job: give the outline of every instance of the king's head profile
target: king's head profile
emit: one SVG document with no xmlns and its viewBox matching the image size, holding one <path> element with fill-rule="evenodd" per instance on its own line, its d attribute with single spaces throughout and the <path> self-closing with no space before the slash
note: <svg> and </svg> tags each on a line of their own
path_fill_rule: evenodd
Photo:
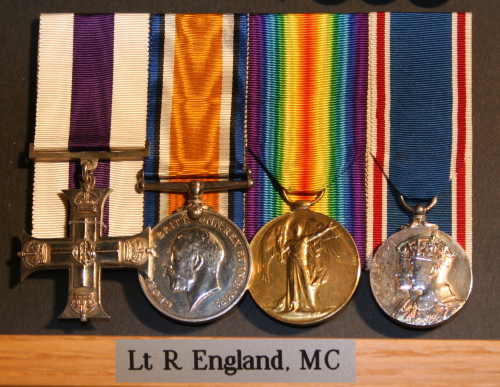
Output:
<svg viewBox="0 0 500 387">
<path fill-rule="evenodd" d="M 433 286 L 444 282 L 446 275 L 456 256 L 451 247 L 442 240 L 436 237 L 435 231 L 430 236 L 420 235 L 402 243 L 397 247 L 399 258 L 401 272 L 405 271 L 405 276 L 411 284 L 412 288 L 424 292 Z"/>
<path fill-rule="evenodd" d="M 222 243 L 216 235 L 204 229 L 196 228 L 192 228 L 179 232 L 173 242 L 169 258 L 165 264 L 166 271 L 165 275 L 169 277 L 170 283 L 170 287 L 173 292 L 185 292 L 190 305 L 191 310 L 195 309 L 204 299 L 221 289 L 219 283 L 219 275 L 220 267 L 225 255 Z"/>
</svg>

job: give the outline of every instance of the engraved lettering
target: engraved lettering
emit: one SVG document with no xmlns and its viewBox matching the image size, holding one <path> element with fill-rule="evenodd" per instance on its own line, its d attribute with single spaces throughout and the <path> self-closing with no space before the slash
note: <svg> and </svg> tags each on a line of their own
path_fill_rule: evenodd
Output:
<svg viewBox="0 0 500 387">
<path fill-rule="evenodd" d="M 182 367 L 177 365 L 175 361 L 177 360 L 178 356 L 177 352 L 173 350 L 164 350 L 165 358 L 165 365 L 164 370 L 171 370 L 170 366 L 172 365 L 176 370 L 182 370 Z"/>
<path fill-rule="evenodd" d="M 241 243 L 241 241 L 235 233 L 231 233 L 229 236 L 229 238 L 234 247 L 236 247 L 240 245 Z"/>
<path fill-rule="evenodd" d="M 151 357 L 148 353 L 144 353 L 143 357 L 144 359 L 144 368 L 147 370 L 151 370 L 153 369 L 153 365 L 151 364 L 149 364 L 149 360 Z"/>
<path fill-rule="evenodd" d="M 309 360 L 306 350 L 301 350 L 302 365 L 300 369 L 302 370 L 306 370 L 306 365 L 308 370 L 312 369 L 313 363 L 314 361 L 315 365 L 314 369 L 317 370 L 321 370 L 319 358 L 319 353 L 320 355 L 321 350 L 316 350 L 313 355 L 311 360 L 310 358 Z"/>
<path fill-rule="evenodd" d="M 243 284 L 243 280 L 240 278 L 236 278 L 234 284 L 238 287 L 239 287 Z"/>
<path fill-rule="evenodd" d="M 173 305 L 173 303 L 168 300 L 164 299 L 166 300 L 161 304 L 163 305 L 167 308 L 171 308 Z"/>
<path fill-rule="evenodd" d="M 166 299 L 159 289 L 158 290 L 158 285 L 156 281 L 150 279 L 145 282 L 146 286 L 149 291 L 151 295 L 159 304 L 163 305 L 168 308 L 172 308 L 173 304 L 170 300 Z"/>
<path fill-rule="evenodd" d="M 224 371 L 225 374 L 231 376 L 236 374 L 238 370 L 284 370 L 282 350 L 276 350 L 277 354 L 271 357 L 266 355 L 254 355 L 256 356 L 247 355 L 243 356 L 242 350 L 238 349 L 235 355 L 229 355 L 224 358 L 219 355 L 207 355 L 207 350 L 193 350 L 194 358 L 194 370 L 217 370 Z"/>
<path fill-rule="evenodd" d="M 333 349 L 329 351 L 325 354 L 325 356 L 324 361 L 326 366 L 331 370 L 335 370 L 339 368 L 340 364 L 338 363 L 334 366 L 332 367 L 330 364 L 329 357 L 332 352 L 336 353 L 338 356 L 340 351 L 338 350 Z"/>
<path fill-rule="evenodd" d="M 204 367 L 200 367 L 199 362 L 203 360 L 202 356 L 201 356 L 197 353 L 203 353 L 201 354 L 206 355 L 206 351 L 204 350 L 193 350 L 194 358 L 194 370 L 206 370 L 208 366 L 206 364 Z"/>
<path fill-rule="evenodd" d="M 130 363 L 128 371 L 129 370 L 142 370 L 144 366 L 143 367 L 142 363 L 140 367 L 135 367 L 134 362 L 134 356 L 135 350 L 129 350 L 129 363 Z"/>
<path fill-rule="evenodd" d="M 247 259 L 247 258 L 245 250 L 239 250 L 236 252 L 237 260 L 240 263 L 246 263 Z"/>
<path fill-rule="evenodd" d="M 237 276 L 241 278 L 245 278 L 245 277 L 247 273 L 247 268 L 243 266 L 241 267 L 239 267 L 237 271 Z"/>
<path fill-rule="evenodd" d="M 225 374 L 229 375 L 230 376 L 236 374 L 237 370 L 236 366 L 235 368 L 234 366 L 236 362 L 236 357 L 234 356 L 227 356 L 225 360 L 224 367 Z"/>
<path fill-rule="evenodd" d="M 281 370 L 285 369 L 283 367 L 282 350 L 277 350 L 278 354 L 277 355 L 272 357 L 271 361 L 271 365 L 273 369 L 277 370 Z"/>
<path fill-rule="evenodd" d="M 228 304 L 238 296 L 240 289 L 245 282 L 247 271 L 246 267 L 238 267 L 237 272 L 237 276 L 233 283 L 231 287 L 222 298 L 217 301 L 217 307 L 220 308 Z"/>
<path fill-rule="evenodd" d="M 161 229 L 155 232 L 154 237 L 160 239 L 160 240 L 164 238 L 168 233 L 183 225 L 188 223 L 188 222 L 187 218 L 184 217 L 171 220 L 164 225 Z"/>
<path fill-rule="evenodd" d="M 227 236 L 233 246 L 233 247 L 237 247 L 242 244 L 241 240 L 236 233 L 233 232 L 232 229 L 223 222 L 219 220 L 214 218 L 209 218 L 204 216 L 199 220 L 201 221 L 208 225 L 213 227 L 219 230 L 225 235 Z"/>
</svg>

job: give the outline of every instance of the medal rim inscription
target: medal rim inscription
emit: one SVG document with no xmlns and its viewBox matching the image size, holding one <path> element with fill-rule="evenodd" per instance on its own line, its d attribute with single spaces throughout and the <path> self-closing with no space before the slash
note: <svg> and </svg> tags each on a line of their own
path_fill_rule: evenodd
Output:
<svg viewBox="0 0 500 387">
<path fill-rule="evenodd" d="M 471 261 L 459 243 L 446 233 L 433 227 L 421 226 L 416 226 L 403 229 L 392 235 L 383 242 L 379 247 L 374 255 L 370 272 L 370 286 L 375 300 L 380 309 L 389 317 L 394 321 L 404 326 L 415 328 L 431 328 L 439 326 L 447 322 L 456 316 L 464 307 L 468 300 L 472 291 L 473 283 L 473 277 Z M 456 255 L 450 269 L 459 267 L 460 273 L 454 273 L 445 278 L 452 276 L 462 278 L 463 274 L 467 277 L 464 281 L 465 285 L 461 290 L 461 294 L 466 294 L 461 305 L 454 310 L 448 317 L 445 317 L 436 322 L 432 322 L 422 323 L 405 321 L 397 317 L 397 305 L 401 304 L 404 300 L 390 301 L 391 298 L 396 298 L 400 288 L 397 284 L 398 278 L 393 279 L 396 286 L 388 292 L 379 283 L 382 276 L 387 275 L 384 279 L 386 283 L 390 277 L 387 273 L 395 273 L 399 264 L 398 247 L 420 237 L 431 237 L 432 233 L 439 240 L 445 243 L 452 251 Z M 453 283 L 453 289 L 460 286 L 457 284 Z M 444 283 L 448 286 L 451 287 L 448 283 Z M 388 293 L 393 296 L 387 296 Z"/>
<path fill-rule="evenodd" d="M 253 299 L 262 311 L 271 317 L 280 322 L 291 325 L 310 326 L 319 324 L 332 317 L 342 311 L 356 292 L 359 283 L 361 272 L 361 268 L 359 252 L 356 244 L 352 236 L 342 224 L 336 220 L 324 214 L 312 210 L 308 208 L 300 208 L 276 217 L 263 226 L 255 235 L 250 243 L 250 247 L 252 254 L 252 266 L 253 264 L 252 277 L 249 287 L 249 291 Z M 269 230 L 281 221 L 288 217 L 292 217 L 299 213 L 307 214 L 306 213 L 318 219 L 322 219 L 324 224 L 334 223 L 336 229 L 341 229 L 343 236 L 349 243 L 355 254 L 356 265 L 355 274 L 355 278 L 349 293 L 337 307 L 329 308 L 330 310 L 316 317 L 306 318 L 299 320 L 287 318 L 277 313 L 273 313 L 265 308 L 256 290 L 257 282 L 261 285 L 262 281 L 257 281 L 256 278 L 258 271 L 255 266 L 259 264 L 259 253 L 260 245 Z M 267 286 L 276 286 L 272 282 Z"/>
<path fill-rule="evenodd" d="M 152 305 L 163 314 L 172 319 L 179 321 L 191 323 L 201 323 L 213 320 L 230 311 L 241 299 L 248 288 L 252 272 L 252 264 L 250 247 L 243 233 L 235 223 L 218 213 L 210 210 L 204 210 L 200 220 L 191 220 L 186 210 L 176 212 L 160 221 L 152 230 L 152 242 L 157 255 L 157 249 L 162 240 L 167 252 L 163 257 L 157 256 L 150 259 L 150 277 L 146 276 L 143 272 L 139 272 L 139 280 L 144 293 Z M 159 265 L 161 268 L 169 256 L 175 238 L 182 230 L 197 229 L 207 229 L 214 230 L 218 238 L 223 238 L 223 248 L 233 244 L 232 240 L 221 230 L 203 221 L 204 217 L 215 218 L 226 226 L 236 235 L 236 239 L 242 246 L 229 251 L 224 250 L 225 260 L 230 259 L 234 266 L 233 272 L 226 284 L 221 288 L 225 291 L 216 299 L 213 294 L 209 294 L 204 301 L 210 299 L 209 303 L 213 305 L 213 309 L 217 308 L 217 302 L 222 300 L 226 302 L 216 313 L 206 313 L 201 316 L 196 317 L 175 309 L 175 296 L 169 286 L 170 280 L 160 272 L 166 269 L 159 270 L 154 269 Z M 245 275 L 242 283 L 234 289 L 236 281 L 240 278 L 238 269 L 245 267 Z M 163 281 L 162 291 L 158 287 L 151 289 L 147 283 L 153 279 L 157 283 Z M 177 219 L 183 219 L 182 223 L 171 229 L 169 225 Z M 238 251 L 243 251 L 244 263 L 238 260 Z M 234 297 L 227 301 L 223 300 L 231 291 Z M 157 289 L 160 296 L 155 296 L 151 293 Z M 164 232 L 165 228 L 169 231 Z"/>
</svg>

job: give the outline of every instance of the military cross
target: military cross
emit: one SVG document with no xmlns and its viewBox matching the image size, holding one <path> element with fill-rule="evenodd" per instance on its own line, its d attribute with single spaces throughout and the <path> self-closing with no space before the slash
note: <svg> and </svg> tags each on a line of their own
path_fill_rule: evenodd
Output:
<svg viewBox="0 0 500 387">
<path fill-rule="evenodd" d="M 86 187 L 81 189 L 71 189 L 63 191 L 69 201 L 70 209 L 69 236 L 65 238 L 53 239 L 43 239 L 33 238 L 27 234 L 23 237 L 23 248 L 19 254 L 21 258 L 21 279 L 23 280 L 33 272 L 48 269 L 68 269 L 70 275 L 68 301 L 65 309 L 59 318 L 64 319 L 79 319 L 84 322 L 91 318 L 96 319 L 109 318 L 101 304 L 100 281 L 102 268 L 122 268 L 126 267 L 139 269 L 147 275 L 148 271 L 148 258 L 150 251 L 150 229 L 145 229 L 142 233 L 127 237 L 102 237 L 103 206 L 112 189 L 97 189 Z"/>
</svg>

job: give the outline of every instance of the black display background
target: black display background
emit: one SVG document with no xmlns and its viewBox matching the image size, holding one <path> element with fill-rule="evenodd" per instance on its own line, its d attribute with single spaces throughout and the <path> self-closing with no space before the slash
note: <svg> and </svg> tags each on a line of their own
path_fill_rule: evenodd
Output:
<svg viewBox="0 0 500 387">
<path fill-rule="evenodd" d="M 500 132 L 497 127 L 498 122 L 500 39 L 500 2 L 495 0 L 198 0 L 101 0 L 97 1 L 67 0 L 25 0 L 0 3 L 0 168 L 0 215 L 0 334 L 150 335 L 155 336 L 272 337 L 389 338 L 500 339 L 498 324 L 500 262 L 498 248 L 500 205 L 497 201 L 500 183 L 500 167 L 496 163 L 500 149 Z M 113 317 L 107 322 L 91 322 L 83 325 L 76 321 L 58 321 L 57 316 L 63 311 L 67 298 L 68 275 L 66 271 L 48 271 L 35 273 L 23 282 L 19 281 L 20 265 L 17 255 L 23 230 L 31 230 L 31 208 L 33 165 L 28 159 L 28 146 L 34 137 L 36 94 L 36 68 L 39 13 L 79 12 L 88 13 L 123 12 L 200 13 L 293 13 L 304 12 L 349 13 L 375 11 L 408 12 L 436 12 L 473 11 L 473 96 L 474 154 L 473 175 L 474 288 L 469 301 L 462 312 L 452 322 L 431 330 L 412 330 L 393 323 L 376 307 L 370 291 L 368 274 L 363 272 L 357 293 L 342 313 L 322 324 L 311 327 L 292 327 L 276 322 L 261 311 L 248 294 L 230 313 L 212 323 L 194 326 L 171 321 L 156 311 L 146 299 L 140 287 L 136 272 L 132 270 L 104 270 L 102 277 L 102 299 L 105 309 Z"/>
</svg>

